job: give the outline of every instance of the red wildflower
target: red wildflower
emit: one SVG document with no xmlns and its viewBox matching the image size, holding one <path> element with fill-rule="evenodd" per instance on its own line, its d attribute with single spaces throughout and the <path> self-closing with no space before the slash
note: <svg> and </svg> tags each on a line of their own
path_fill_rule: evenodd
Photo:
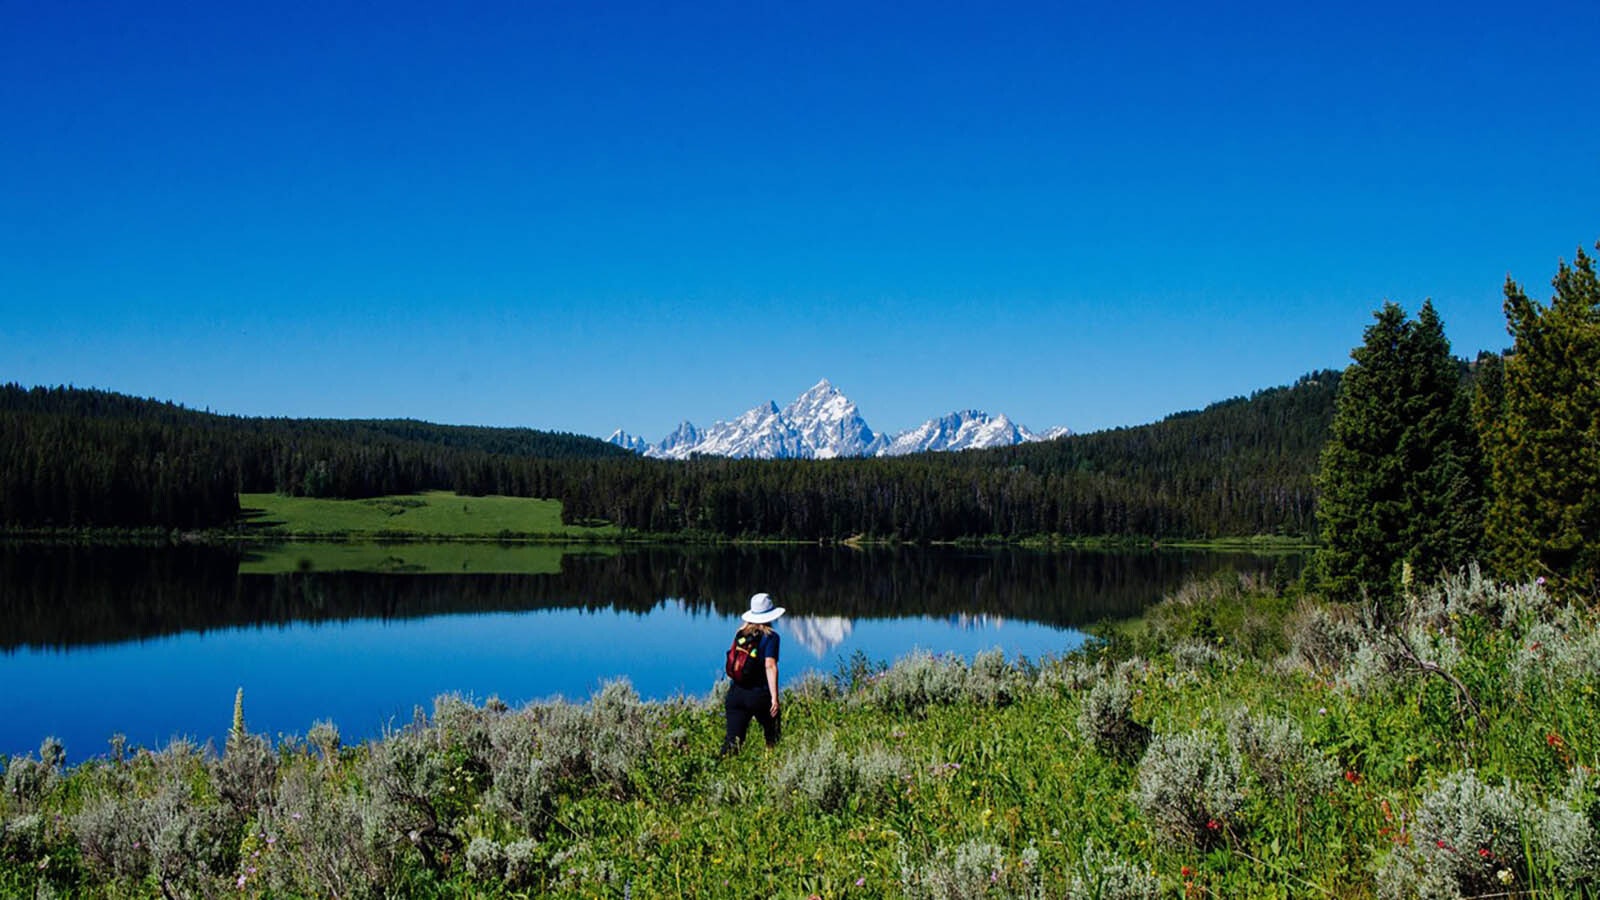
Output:
<svg viewBox="0 0 1600 900">
<path fill-rule="evenodd" d="M 1218 830 L 1220 827 L 1220 823 L 1214 819 L 1209 819 L 1206 826 L 1210 830 Z"/>
<path fill-rule="evenodd" d="M 1344 773 L 1344 777 L 1346 781 L 1352 784 L 1359 784 L 1362 779 L 1360 774 L 1353 770 L 1349 770 Z"/>
<path fill-rule="evenodd" d="M 1547 745 L 1553 748 L 1559 748 L 1563 746 L 1564 742 L 1558 734 L 1552 732 L 1547 734 L 1546 739 Z"/>
<path fill-rule="evenodd" d="M 1193 873 L 1191 868 L 1184 864 L 1180 869 L 1180 875 L 1185 878 L 1189 878 Z"/>
<path fill-rule="evenodd" d="M 1486 859 L 1490 857 L 1491 853 L 1487 848 L 1479 848 L 1478 853 L 1479 856 Z"/>
</svg>

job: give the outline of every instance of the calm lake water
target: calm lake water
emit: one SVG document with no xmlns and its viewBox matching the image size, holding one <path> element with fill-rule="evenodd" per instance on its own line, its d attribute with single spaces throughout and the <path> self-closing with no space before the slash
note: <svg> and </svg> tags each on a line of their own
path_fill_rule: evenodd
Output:
<svg viewBox="0 0 1600 900">
<path fill-rule="evenodd" d="M 47 734 L 64 740 L 71 761 L 104 754 L 110 736 L 121 732 L 136 746 L 158 747 L 177 736 L 219 741 L 230 725 L 235 689 L 243 688 L 248 726 L 267 735 L 302 734 L 318 719 L 334 720 L 348 743 L 380 734 L 445 692 L 520 703 L 555 696 L 584 700 L 606 680 L 626 677 L 646 699 L 706 694 L 720 675 L 721 657 L 751 592 L 767 590 L 790 612 L 776 624 L 783 637 L 782 673 L 786 683 L 811 669 L 830 676 L 855 654 L 889 662 L 917 648 L 967 657 L 990 648 L 1035 659 L 1078 647 L 1084 625 L 1133 615 L 1191 577 L 1225 569 L 1292 575 L 1298 560 L 1196 552 L 1120 553 L 816 548 L 587 550 L 457 544 L 413 546 L 295 545 L 250 552 L 194 547 L 162 549 L 5 545 L 0 555 L 0 755 L 34 751 Z"/>
</svg>

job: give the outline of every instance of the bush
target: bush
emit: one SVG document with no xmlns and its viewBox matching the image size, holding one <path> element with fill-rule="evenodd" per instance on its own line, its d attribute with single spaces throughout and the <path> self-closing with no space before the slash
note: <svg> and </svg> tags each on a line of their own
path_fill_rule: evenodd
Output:
<svg viewBox="0 0 1600 900">
<path fill-rule="evenodd" d="M 1298 722 L 1282 717 L 1253 715 L 1247 710 L 1239 710 L 1229 721 L 1227 734 L 1229 747 L 1233 754 L 1247 765 L 1250 772 L 1266 791 L 1275 794 L 1304 795 L 1325 789 L 1336 780 L 1338 773 L 1336 764 L 1306 742 Z"/>
<path fill-rule="evenodd" d="M 1077 725 L 1080 733 L 1096 751 L 1107 757 L 1124 760 L 1133 760 L 1143 751 L 1149 739 L 1149 729 L 1133 718 L 1134 687 L 1120 669 L 1117 673 L 1102 677 L 1093 684 L 1084 699 L 1078 714 Z"/>
<path fill-rule="evenodd" d="M 968 668 L 963 660 L 954 656 L 936 657 L 925 651 L 916 651 L 872 679 L 862 699 L 866 704 L 888 711 L 923 716 L 929 707 L 950 705 L 959 701 L 964 694 Z"/>
<path fill-rule="evenodd" d="M 1230 816 L 1237 810 L 1241 802 L 1239 760 L 1234 754 L 1219 751 L 1216 744 L 1202 734 L 1186 734 L 1156 736 L 1139 763 L 1134 800 L 1154 835 L 1172 841 L 1208 847 L 1219 840 Z"/>
<path fill-rule="evenodd" d="M 37 761 L 30 756 L 13 757 L 5 767 L 4 787 L 6 798 L 14 809 L 34 810 L 57 785 L 65 756 L 64 748 L 60 741 L 53 737 L 48 737 L 41 743 Z"/>
<path fill-rule="evenodd" d="M 275 798 L 261 816 L 263 830 L 274 839 L 274 851 L 264 855 L 261 868 L 269 888 L 285 894 L 311 896 L 328 895 L 355 899 L 388 895 L 397 878 L 401 837 L 383 832 L 377 800 L 354 789 L 344 790 L 323 765 L 315 765 L 307 758 L 282 768 Z"/>
<path fill-rule="evenodd" d="M 1322 604 L 1309 604 L 1303 603 L 1290 618 L 1286 628 L 1290 649 L 1287 655 L 1288 659 L 1303 666 L 1315 675 L 1324 676 L 1339 672 L 1356 653 L 1363 643 L 1363 632 L 1346 608 L 1337 608 Z"/>
<path fill-rule="evenodd" d="M 940 846 L 932 856 L 917 862 L 910 861 L 902 850 L 900 884 L 904 897 L 931 900 L 968 900 L 972 898 L 1006 898 L 1043 896 L 1034 852 L 1028 850 L 1017 864 L 1007 865 L 1005 854 L 999 847 L 981 840 L 971 840 L 951 848 Z"/>
<path fill-rule="evenodd" d="M 836 812 L 846 808 L 853 800 L 869 801 L 887 797 L 904 769 L 903 760 L 897 755 L 876 747 L 862 753 L 837 747 L 830 733 L 810 747 L 788 753 L 771 777 L 779 794 L 802 797 L 824 811 Z"/>
<path fill-rule="evenodd" d="M 218 794 L 241 822 L 268 804 L 277 779 L 278 758 L 274 753 L 269 741 L 263 736 L 246 733 L 229 735 L 224 756 L 211 765 L 213 783 Z"/>
<path fill-rule="evenodd" d="M 1073 900 L 1156 900 L 1161 896 L 1160 882 L 1148 865 L 1140 865 L 1127 860 L 1108 850 L 1097 847 L 1092 842 L 1087 845 L 1070 878 L 1067 896 Z"/>
<path fill-rule="evenodd" d="M 1018 670 L 1006 662 L 1003 651 L 996 649 L 977 653 L 967 674 L 964 694 L 969 701 L 983 706 L 1000 707 L 1009 705 L 1019 697 L 1026 682 Z"/>
<path fill-rule="evenodd" d="M 1568 792 L 1567 802 L 1552 802 L 1537 806 L 1525 803 L 1511 784 L 1491 785 L 1482 781 L 1472 769 L 1448 773 L 1420 802 L 1412 843 L 1395 851 L 1379 872 L 1379 890 L 1385 897 L 1453 897 L 1505 892 L 1508 888 L 1525 889 L 1537 881 L 1567 888 L 1595 887 L 1596 866 L 1600 861 L 1600 846 L 1593 826 L 1585 814 L 1571 808 L 1570 803 L 1588 805 L 1593 799 L 1582 786 Z"/>
<path fill-rule="evenodd" d="M 84 798 L 82 809 L 69 821 L 89 870 L 107 881 L 150 879 L 167 894 L 211 896 L 220 893 L 229 882 L 236 862 L 242 823 L 227 810 L 197 794 L 193 786 L 205 782 L 206 761 L 191 743 L 176 740 L 166 750 L 148 757 L 145 775 L 150 782 L 148 794 L 134 794 L 105 787 Z"/>
</svg>

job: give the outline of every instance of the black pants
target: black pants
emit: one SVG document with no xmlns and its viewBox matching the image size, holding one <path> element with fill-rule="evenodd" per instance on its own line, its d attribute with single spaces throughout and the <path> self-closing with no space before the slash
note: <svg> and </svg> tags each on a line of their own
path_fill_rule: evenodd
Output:
<svg viewBox="0 0 1600 900">
<path fill-rule="evenodd" d="M 721 753 L 725 754 L 735 751 L 743 740 L 753 718 L 761 725 L 768 747 L 774 747 L 779 740 L 781 713 L 776 718 L 771 713 L 772 698 L 765 683 L 755 687 L 744 687 L 735 683 L 730 685 L 725 699 L 726 731 Z"/>
</svg>

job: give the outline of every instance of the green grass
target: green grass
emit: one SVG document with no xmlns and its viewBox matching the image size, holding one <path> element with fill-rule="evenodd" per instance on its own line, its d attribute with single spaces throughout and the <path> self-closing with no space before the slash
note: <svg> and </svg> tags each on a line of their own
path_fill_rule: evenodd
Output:
<svg viewBox="0 0 1600 900">
<path fill-rule="evenodd" d="M 270 546 L 252 553 L 240 562 L 240 574 L 278 574 L 315 571 L 330 572 L 336 571 L 420 574 L 559 574 L 564 556 L 574 552 L 588 554 L 617 552 L 615 547 L 584 545 L 576 547 L 551 544 L 463 542 L 443 542 L 391 544 L 310 542 L 296 542 Z"/>
<path fill-rule="evenodd" d="M 286 535 L 360 537 L 370 538 L 477 539 L 502 537 L 604 540 L 619 538 L 621 532 L 613 526 L 588 527 L 563 525 L 560 501 L 498 496 L 471 497 L 444 491 L 433 491 L 416 494 L 352 500 L 291 497 L 270 493 L 247 493 L 239 495 L 242 514 L 253 526 Z"/>
</svg>

